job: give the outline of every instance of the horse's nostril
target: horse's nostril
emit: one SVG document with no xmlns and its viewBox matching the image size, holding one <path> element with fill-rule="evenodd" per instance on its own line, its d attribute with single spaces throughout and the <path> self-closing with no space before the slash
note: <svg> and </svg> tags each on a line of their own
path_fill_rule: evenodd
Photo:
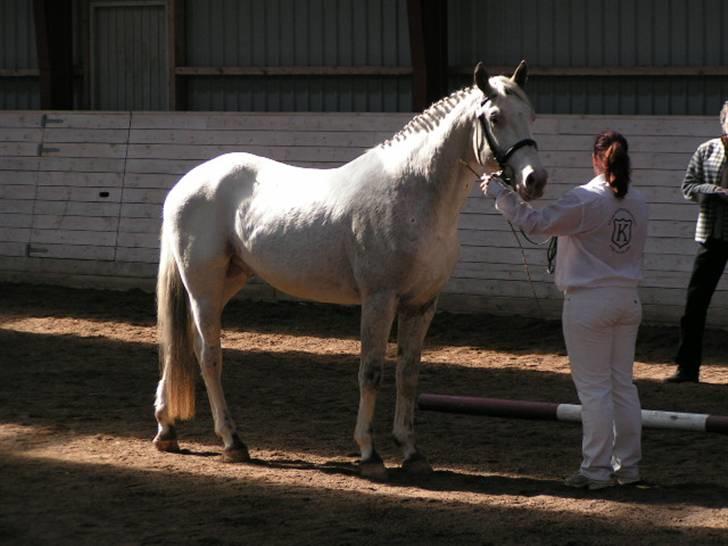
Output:
<svg viewBox="0 0 728 546">
<path fill-rule="evenodd" d="M 525 184 L 526 188 L 530 190 L 534 185 L 536 180 L 533 174 L 534 173 L 529 173 L 526 178 L 525 180 Z"/>
</svg>

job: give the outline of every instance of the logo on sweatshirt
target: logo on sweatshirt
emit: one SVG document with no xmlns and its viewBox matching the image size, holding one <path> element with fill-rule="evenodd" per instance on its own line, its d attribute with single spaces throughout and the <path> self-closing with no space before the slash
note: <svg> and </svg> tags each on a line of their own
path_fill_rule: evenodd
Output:
<svg viewBox="0 0 728 546">
<path fill-rule="evenodd" d="M 612 250 L 619 253 L 623 253 L 629 250 L 632 238 L 632 230 L 635 222 L 633 216 L 628 210 L 620 208 L 615 212 L 610 221 L 612 227 L 611 242 L 610 246 Z"/>
</svg>

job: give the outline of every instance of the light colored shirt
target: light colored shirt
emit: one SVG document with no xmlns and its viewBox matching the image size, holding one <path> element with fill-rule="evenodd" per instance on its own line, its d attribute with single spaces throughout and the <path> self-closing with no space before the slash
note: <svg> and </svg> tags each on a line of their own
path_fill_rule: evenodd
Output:
<svg viewBox="0 0 728 546">
<path fill-rule="evenodd" d="M 604 177 L 600 175 L 589 182 L 571 190 L 555 203 L 539 209 L 533 207 L 510 189 L 494 181 L 489 184 L 488 194 L 496 198 L 496 207 L 510 222 L 524 230 L 526 234 L 558 236 L 555 282 L 559 289 L 565 291 L 572 288 L 613 286 L 622 287 L 632 287 L 637 285 L 641 278 L 641 264 L 647 235 L 648 205 L 642 193 L 632 187 L 621 200 L 615 197 Z"/>
</svg>

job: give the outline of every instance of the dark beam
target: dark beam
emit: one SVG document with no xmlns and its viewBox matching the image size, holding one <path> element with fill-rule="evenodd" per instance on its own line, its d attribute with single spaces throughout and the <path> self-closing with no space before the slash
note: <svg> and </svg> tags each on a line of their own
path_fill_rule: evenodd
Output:
<svg viewBox="0 0 728 546">
<path fill-rule="evenodd" d="M 40 83 L 40 90 L 41 108 L 59 110 L 73 109 L 73 68 L 72 45 L 72 0 L 34 0 L 33 4 Z"/>
<path fill-rule="evenodd" d="M 333 76 L 359 76 L 394 77 L 411 75 L 413 72 L 410 66 L 399 67 L 385 66 L 215 66 L 177 66 L 175 73 L 179 76 L 250 76 L 255 77 L 318 76 L 322 77 Z"/>
<path fill-rule="evenodd" d="M 168 74 L 169 82 L 169 110 L 187 110 L 187 79 L 181 78 L 178 71 L 179 67 L 184 66 L 186 62 L 185 15 L 185 0 L 168 0 L 168 58 L 169 70 Z"/>
<path fill-rule="evenodd" d="M 413 70 L 413 111 L 420 111 L 447 94 L 448 88 L 447 10 L 447 0 L 408 0 L 408 16 L 410 39 L 410 46 Z"/>
</svg>

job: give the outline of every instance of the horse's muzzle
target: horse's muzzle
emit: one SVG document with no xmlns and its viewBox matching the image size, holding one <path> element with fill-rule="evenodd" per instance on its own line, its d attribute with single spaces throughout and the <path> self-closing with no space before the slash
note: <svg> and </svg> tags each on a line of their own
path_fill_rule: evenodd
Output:
<svg viewBox="0 0 728 546">
<path fill-rule="evenodd" d="M 543 195 L 545 186 L 547 182 L 548 176 L 544 169 L 538 169 L 529 173 L 524 180 L 524 185 L 525 191 L 521 193 L 522 197 L 527 200 L 539 199 Z"/>
</svg>

